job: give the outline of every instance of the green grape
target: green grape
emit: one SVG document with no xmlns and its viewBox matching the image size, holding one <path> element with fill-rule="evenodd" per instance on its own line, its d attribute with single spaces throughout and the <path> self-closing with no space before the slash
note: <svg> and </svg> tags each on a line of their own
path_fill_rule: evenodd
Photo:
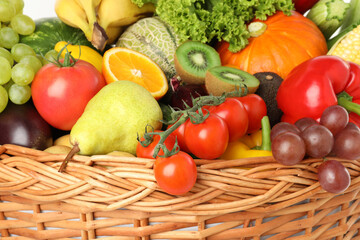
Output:
<svg viewBox="0 0 360 240">
<path fill-rule="evenodd" d="M 19 86 L 21 85 L 13 84 L 9 89 L 9 93 L 8 93 L 10 101 L 16 104 L 20 105 L 25 103 L 30 99 L 31 95 L 31 89 L 29 85 Z"/>
<path fill-rule="evenodd" d="M 11 51 L 9 51 L 6 49 L 2 47 L 0 47 L 0 56 L 6 58 L 12 67 L 14 63 L 14 61 L 10 52 Z"/>
<path fill-rule="evenodd" d="M 0 87 L 0 113 L 5 109 L 8 103 L 8 94 L 5 88 L 1 86 Z"/>
<path fill-rule="evenodd" d="M 29 46 L 23 43 L 16 43 L 11 49 L 11 54 L 13 58 L 16 62 L 18 62 L 20 61 L 22 57 L 30 55 L 35 56 L 36 56 L 36 54 L 34 50 Z"/>
<path fill-rule="evenodd" d="M 0 29 L 0 46 L 4 47 L 8 49 L 11 49 L 15 44 L 19 42 L 19 36 L 12 28 L 8 27 L 5 27 Z"/>
<path fill-rule="evenodd" d="M 23 11 L 24 5 L 24 1 L 22 0 L 10 0 L 10 2 L 15 8 L 16 13 L 21 13 Z"/>
<path fill-rule="evenodd" d="M 23 35 L 29 35 L 34 32 L 35 28 L 35 23 L 33 19 L 26 15 L 22 14 L 16 14 L 11 20 L 10 25 L 18 34 Z"/>
<path fill-rule="evenodd" d="M 48 63 L 56 61 L 57 57 L 59 53 L 56 50 L 52 49 L 54 50 L 49 50 L 45 55 L 43 59 L 43 65 L 48 64 Z"/>
<path fill-rule="evenodd" d="M 9 0 L 0 0 L 0 21 L 3 22 L 9 22 L 13 17 L 16 13 L 16 9 L 15 9 L 14 5 L 11 4 Z M 14 0 L 10 0 L 12 1 Z"/>
<path fill-rule="evenodd" d="M 18 85 L 22 86 L 27 85 L 31 83 L 33 79 L 35 74 L 34 71 L 31 66 L 28 65 L 24 63 L 18 63 L 12 68 L 11 75 L 12 80 Z"/>
<path fill-rule="evenodd" d="M 11 78 L 11 67 L 7 59 L 3 57 L 0 56 L 0 67 L 1 71 L 0 78 L 0 85 L 7 83 Z"/>
<path fill-rule="evenodd" d="M 44 61 L 44 57 L 42 55 L 38 54 L 36 56 L 43 66 Z"/>
<path fill-rule="evenodd" d="M 9 81 L 5 84 L 1 86 L 4 87 L 8 93 L 10 87 L 15 83 L 10 79 L 10 81 Z"/>
<path fill-rule="evenodd" d="M 31 66 L 34 71 L 35 75 L 36 74 L 38 70 L 42 67 L 42 63 L 37 56 L 27 55 L 29 56 L 25 56 L 20 59 L 19 63 L 23 63 L 29 66 Z"/>
</svg>

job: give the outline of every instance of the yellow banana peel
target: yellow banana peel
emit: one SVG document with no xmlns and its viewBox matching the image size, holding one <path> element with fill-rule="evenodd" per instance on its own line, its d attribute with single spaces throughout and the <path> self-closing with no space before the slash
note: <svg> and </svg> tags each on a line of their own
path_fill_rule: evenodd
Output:
<svg viewBox="0 0 360 240">
<path fill-rule="evenodd" d="M 140 8 L 130 0 L 56 0 L 55 9 L 56 14 L 63 22 L 73 27 L 79 28 L 84 32 L 86 37 L 93 45 L 93 46 L 101 51 L 103 51 L 106 45 L 114 43 L 120 35 L 125 27 L 134 23 L 141 18 L 153 15 L 156 7 L 151 3 L 145 4 Z"/>
<path fill-rule="evenodd" d="M 102 55 L 95 50 L 87 46 L 81 45 L 71 45 L 64 41 L 60 41 L 55 45 L 54 50 L 58 51 L 59 52 L 66 46 L 67 49 L 75 59 L 80 59 L 86 61 L 90 63 L 100 72 L 102 72 Z M 62 51 L 61 57 L 65 57 L 66 51 Z"/>
<path fill-rule="evenodd" d="M 56 0 L 55 5 L 55 12 L 61 21 L 62 21 L 66 24 L 72 27 L 81 29 L 84 33 L 87 39 L 90 41 L 92 40 L 92 30 L 89 26 L 85 12 L 77 2 L 73 0 Z"/>
</svg>

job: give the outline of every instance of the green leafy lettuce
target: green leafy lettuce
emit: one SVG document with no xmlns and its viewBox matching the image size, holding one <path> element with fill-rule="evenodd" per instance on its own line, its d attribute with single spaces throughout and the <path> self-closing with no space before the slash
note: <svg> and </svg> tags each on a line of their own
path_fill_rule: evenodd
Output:
<svg viewBox="0 0 360 240">
<path fill-rule="evenodd" d="M 210 43 L 214 40 L 220 41 L 223 40 L 229 42 L 229 51 L 236 52 L 244 48 L 248 43 L 248 39 L 250 35 L 246 25 L 255 18 L 265 21 L 267 17 L 272 15 L 277 11 L 282 11 L 289 16 L 294 8 L 292 0 L 200 0 L 133 0 L 131 1 L 140 7 L 146 3 L 153 3 L 156 7 L 156 14 L 165 22 L 169 24 L 180 37 L 183 40 L 191 39 L 205 43 Z"/>
</svg>

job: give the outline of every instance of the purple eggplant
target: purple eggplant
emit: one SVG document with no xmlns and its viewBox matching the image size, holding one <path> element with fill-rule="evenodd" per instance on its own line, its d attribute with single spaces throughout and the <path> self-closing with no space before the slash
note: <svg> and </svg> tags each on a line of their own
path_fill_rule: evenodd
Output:
<svg viewBox="0 0 360 240">
<path fill-rule="evenodd" d="M 43 150 L 52 145 L 53 141 L 52 133 L 52 129 L 50 125 L 41 117 L 34 106 L 31 101 L 30 101 L 22 105 L 17 105 L 9 102 L 6 108 L 0 115 L 0 144 L 14 144 L 34 149 Z"/>
<path fill-rule="evenodd" d="M 193 98 L 196 98 L 200 96 L 208 95 L 208 94 L 203 85 L 183 84 L 182 83 L 178 78 L 175 77 L 170 80 L 170 84 L 173 92 L 171 96 L 169 105 L 174 108 L 183 110 L 187 107 L 184 103 L 191 107 L 193 106 L 192 101 Z"/>
</svg>

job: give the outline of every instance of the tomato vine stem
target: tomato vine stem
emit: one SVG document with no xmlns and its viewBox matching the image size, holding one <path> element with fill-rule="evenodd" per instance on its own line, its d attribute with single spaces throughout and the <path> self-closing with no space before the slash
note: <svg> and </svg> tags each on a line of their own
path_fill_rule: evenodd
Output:
<svg viewBox="0 0 360 240">
<path fill-rule="evenodd" d="M 227 97 L 237 97 L 246 96 L 248 92 L 247 86 L 243 84 L 231 92 L 225 93 L 220 96 L 206 95 L 208 96 L 201 96 L 192 99 L 193 106 L 191 107 L 187 106 L 184 110 L 176 110 L 170 106 L 171 112 L 171 120 L 167 121 L 168 122 L 163 121 L 163 123 L 167 125 L 172 125 L 164 131 L 160 132 L 154 132 L 156 131 L 149 132 L 145 131 L 144 138 L 142 142 L 138 136 L 138 140 L 142 146 L 150 145 L 147 141 L 155 135 L 159 135 L 160 139 L 158 143 L 155 147 L 153 157 L 156 158 L 157 156 L 162 157 L 168 157 L 175 154 L 179 151 L 179 147 L 176 140 L 174 147 L 169 151 L 164 144 L 166 138 L 188 119 L 194 124 L 199 124 L 205 121 L 210 114 L 206 108 L 205 111 L 208 112 L 204 115 L 202 107 L 207 106 L 214 106 L 219 105 L 223 103 Z M 159 151 L 162 149 L 164 153 L 163 155 L 159 155 Z"/>
</svg>

